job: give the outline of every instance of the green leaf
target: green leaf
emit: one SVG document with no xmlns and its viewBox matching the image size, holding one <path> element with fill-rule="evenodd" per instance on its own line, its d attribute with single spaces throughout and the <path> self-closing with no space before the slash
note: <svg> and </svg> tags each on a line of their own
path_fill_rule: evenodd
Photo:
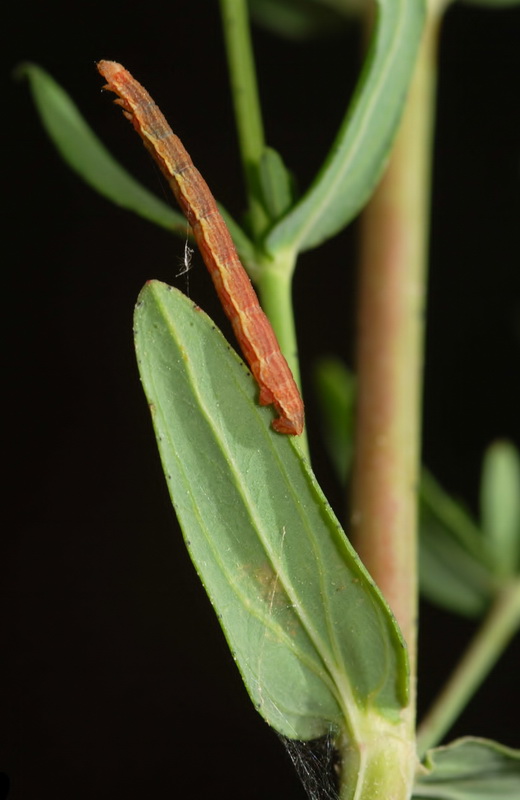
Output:
<svg viewBox="0 0 520 800">
<path fill-rule="evenodd" d="M 183 214 L 175 211 L 140 184 L 116 161 L 91 129 L 68 94 L 39 66 L 25 62 L 16 69 L 16 76 L 28 78 L 35 103 L 46 131 L 67 164 L 90 186 L 117 205 L 131 211 L 148 220 L 181 236 L 186 237 L 187 223 Z M 244 232 L 223 207 L 219 206 L 241 258 L 248 267 L 256 263 L 256 251 Z"/>
<path fill-rule="evenodd" d="M 421 508 L 419 561 L 420 593 L 433 603 L 464 616 L 481 617 L 489 607 L 492 598 L 490 576 L 483 566 L 464 550 L 457 541 L 453 539 L 435 517 Z"/>
<path fill-rule="evenodd" d="M 501 576 L 508 577 L 516 574 L 520 564 L 520 456 L 513 444 L 506 442 L 497 442 L 488 448 L 484 458 L 481 486 L 481 512 L 483 531 L 495 557 L 497 571 Z"/>
<path fill-rule="evenodd" d="M 467 616 L 480 616 L 487 610 L 496 590 L 496 586 L 492 571 L 493 563 L 480 531 L 465 509 L 444 491 L 431 474 L 424 469 L 421 476 L 420 495 L 420 533 L 419 570 L 421 591 L 429 600 L 448 609 Z"/>
<path fill-rule="evenodd" d="M 300 41 L 318 37 L 338 34 L 338 29 L 345 28 L 343 16 L 349 13 L 348 6 L 353 3 L 343 0 L 330 0 L 326 2 L 322 0 L 249 0 L 251 15 L 255 22 L 276 34 L 285 38 Z M 356 6 L 366 0 L 354 0 Z"/>
<path fill-rule="evenodd" d="M 184 295 L 154 280 L 143 289 L 135 313 L 136 350 L 143 385 L 148 398 L 165 475 L 190 555 L 212 602 L 253 703 L 265 719 L 282 735 L 307 741 L 325 734 L 348 719 L 350 733 L 355 736 L 362 709 L 396 723 L 408 693 L 406 653 L 393 617 L 348 542 L 292 437 L 275 434 L 270 427 L 273 410 L 257 405 L 257 389 L 249 373 L 210 319 Z"/>
<path fill-rule="evenodd" d="M 379 14 L 366 62 L 350 106 L 330 151 L 314 182 L 299 202 L 271 231 L 266 238 L 266 249 L 273 253 L 283 249 L 299 251 L 315 247 L 338 232 L 356 216 L 371 195 L 384 169 L 399 122 L 415 62 L 424 18 L 424 0 L 378 0 Z"/>
<path fill-rule="evenodd" d="M 90 128 L 69 96 L 45 70 L 34 64 L 26 63 L 17 67 L 17 75 L 28 77 L 35 103 L 46 131 L 67 164 L 93 188 L 116 204 L 133 212 L 162 227 L 172 230 L 179 229 L 186 236 L 186 222 L 184 217 L 173 210 L 134 179 L 112 156 Z"/>
<path fill-rule="evenodd" d="M 292 206 L 294 194 L 292 178 L 284 164 L 280 154 L 272 148 L 266 147 L 262 154 L 259 167 L 259 180 L 263 203 L 271 220 L 277 220 Z"/>
<path fill-rule="evenodd" d="M 430 798 L 430 800 L 517 800 L 520 796 L 520 752 L 489 740 L 468 737 L 458 740 L 447 746 L 428 751 L 425 765 L 428 772 L 419 776 L 414 789 L 413 798 Z"/>
<path fill-rule="evenodd" d="M 329 357 L 320 359 L 315 368 L 314 375 L 326 448 L 333 463 L 338 477 L 344 485 L 351 466 L 353 455 L 354 423 L 355 379 L 353 375 L 339 359 Z"/>
</svg>

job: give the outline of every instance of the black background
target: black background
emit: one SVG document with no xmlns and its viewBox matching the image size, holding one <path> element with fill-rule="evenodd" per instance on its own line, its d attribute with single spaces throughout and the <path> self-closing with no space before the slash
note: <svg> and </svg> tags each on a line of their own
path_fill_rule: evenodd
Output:
<svg viewBox="0 0 520 800">
<path fill-rule="evenodd" d="M 22 59 L 41 63 L 73 96 L 85 116 L 119 159 L 155 192 L 165 191 L 140 142 L 101 90 L 94 63 L 101 58 L 122 61 L 151 92 L 220 200 L 239 218 L 243 197 L 217 5 L 199 0 L 174 0 L 167 4 L 20 2 L 9 13 L 3 109 L 6 242 L 3 272 L 5 374 L 7 553 L 1 560 L 3 680 L 0 719 L 0 767 L 11 779 L 10 800 L 202 797 L 221 793 L 231 798 L 303 798 L 303 791 L 281 746 L 250 705 L 220 631 L 187 556 L 171 510 L 134 361 L 131 330 L 134 299 L 147 278 L 176 282 L 222 325 L 222 314 L 205 270 L 198 259 L 188 278 L 175 279 L 184 243 L 98 197 L 64 166 L 39 124 L 26 85 L 12 82 L 10 71 Z M 434 180 L 431 285 L 428 316 L 424 459 L 443 483 L 475 509 L 481 456 L 491 439 L 518 435 L 520 339 L 519 234 L 520 120 L 518 106 L 520 69 L 520 15 L 518 9 L 493 13 L 457 5 L 447 15 L 442 42 Z M 256 30 L 255 44 L 268 141 L 282 152 L 304 188 L 326 151 L 356 76 L 358 37 L 350 31 L 332 41 L 288 43 Z M 355 225 L 334 241 L 302 258 L 294 289 L 309 409 L 308 422 L 321 484 L 341 515 L 341 495 L 319 444 L 319 422 L 313 404 L 308 372 L 316 355 L 332 351 L 351 360 L 351 323 Z M 449 735 L 478 734 L 519 746 L 518 639 Z M 472 624 L 424 605 L 421 637 L 419 705 L 424 710 L 474 629 Z"/>
</svg>

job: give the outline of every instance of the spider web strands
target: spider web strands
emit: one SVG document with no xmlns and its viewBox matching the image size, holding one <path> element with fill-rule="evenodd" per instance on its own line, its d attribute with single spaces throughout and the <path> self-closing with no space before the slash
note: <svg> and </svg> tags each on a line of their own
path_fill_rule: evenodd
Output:
<svg viewBox="0 0 520 800">
<path fill-rule="evenodd" d="M 310 800 L 339 800 L 339 775 L 341 768 L 339 753 L 335 748 L 333 731 L 327 735 L 307 742 L 294 740 L 278 735 L 297 773 Z"/>
<path fill-rule="evenodd" d="M 261 405 L 273 405 L 280 416 L 272 421 L 272 427 L 279 433 L 298 435 L 302 433 L 304 424 L 303 402 L 289 367 L 281 351 L 271 325 L 260 306 L 251 282 L 240 261 L 232 239 L 209 188 L 179 139 L 172 131 L 162 113 L 143 86 L 138 83 L 126 69 L 116 62 L 100 61 L 97 65 L 99 72 L 107 81 L 106 88 L 118 95 L 116 102 L 121 106 L 166 178 L 192 229 L 193 234 L 213 281 L 224 310 L 231 323 L 241 349 L 260 388 L 259 401 Z"/>
</svg>

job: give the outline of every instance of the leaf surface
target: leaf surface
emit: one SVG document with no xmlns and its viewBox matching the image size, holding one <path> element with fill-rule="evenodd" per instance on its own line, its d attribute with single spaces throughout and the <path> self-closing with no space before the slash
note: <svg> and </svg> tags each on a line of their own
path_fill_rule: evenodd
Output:
<svg viewBox="0 0 520 800">
<path fill-rule="evenodd" d="M 273 253 L 286 248 L 297 252 L 317 246 L 338 232 L 356 216 L 372 193 L 386 164 L 398 125 L 415 63 L 424 17 L 424 0 L 378 0 L 378 16 L 367 59 L 352 100 L 329 154 L 311 186 L 294 208 L 273 228 L 266 238 L 266 249 Z"/>
<path fill-rule="evenodd" d="M 354 375 L 339 359 L 330 356 L 321 358 L 317 363 L 314 370 L 314 377 L 317 397 L 319 404 L 325 445 L 342 485 L 346 483 L 351 467 L 353 459 L 354 426 L 355 422 L 355 399 L 356 387 Z"/>
<path fill-rule="evenodd" d="M 480 497 L 482 524 L 485 537 L 494 555 L 497 573 L 505 578 L 516 574 L 520 566 L 520 455 L 512 442 L 498 441 L 491 445 L 485 454 L 482 472 Z"/>
<path fill-rule="evenodd" d="M 247 370 L 208 317 L 180 292 L 153 280 L 142 291 L 135 313 L 136 350 L 142 382 L 150 405 L 160 453 L 172 500 L 192 559 L 214 607 L 254 705 L 280 735 L 305 740 L 320 737 L 335 727 L 343 727 L 346 716 L 352 732 L 362 709 L 370 709 L 396 721 L 407 697 L 407 670 L 405 650 L 393 617 L 349 544 L 292 437 L 275 434 L 270 427 L 273 410 L 257 405 L 257 388 Z"/>
<path fill-rule="evenodd" d="M 464 507 L 447 493 L 427 470 L 423 468 L 420 487 L 420 535 L 419 568 L 421 592 L 433 602 L 448 609 L 467 616 L 480 616 L 489 608 L 497 588 L 493 573 L 493 559 L 479 528 Z"/>
<path fill-rule="evenodd" d="M 186 222 L 182 215 L 174 211 L 130 175 L 112 156 L 87 123 L 70 97 L 64 90 L 45 70 L 35 64 L 25 63 L 18 68 L 17 73 L 28 78 L 36 106 L 46 131 L 67 164 L 93 188 L 113 202 L 163 227 L 172 230 L 181 225 L 185 236 Z"/>
<path fill-rule="evenodd" d="M 413 798 L 430 798 L 430 800 L 517 800 L 520 795 L 520 751 L 509 748 L 490 740 L 468 737 L 456 741 L 447 746 L 431 750 L 427 753 L 426 764 L 429 771 L 418 778 L 414 789 Z"/>
<path fill-rule="evenodd" d="M 68 94 L 47 72 L 37 65 L 25 62 L 17 68 L 17 76 L 28 77 L 35 103 L 46 131 L 66 163 L 90 186 L 115 204 L 133 212 L 144 218 L 185 238 L 188 225 L 183 214 L 174 210 L 142 185 L 113 157 L 89 126 Z M 241 228 L 224 208 L 218 205 L 245 266 L 250 267 L 256 263 L 256 253 L 251 242 Z"/>
</svg>

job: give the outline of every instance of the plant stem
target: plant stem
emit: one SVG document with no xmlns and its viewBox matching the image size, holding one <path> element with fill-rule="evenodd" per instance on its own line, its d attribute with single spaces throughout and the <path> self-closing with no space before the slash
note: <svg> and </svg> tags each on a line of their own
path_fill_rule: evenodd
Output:
<svg viewBox="0 0 520 800">
<path fill-rule="evenodd" d="M 220 0 L 221 13 L 242 162 L 248 196 L 249 212 L 249 221 L 254 240 L 258 241 L 269 223 L 269 219 L 260 200 L 261 195 L 258 179 L 260 162 L 265 149 L 265 144 L 246 0 Z M 295 259 L 294 253 L 287 254 L 279 252 L 275 262 L 268 261 L 255 269 L 253 277 L 258 288 L 263 307 L 273 326 L 283 353 L 287 360 L 297 384 L 301 387 L 291 290 Z M 309 457 L 306 432 L 297 440 L 305 457 Z"/>
<path fill-rule="evenodd" d="M 362 559 L 395 614 L 408 646 L 413 680 L 415 675 L 417 594 L 417 487 L 419 479 L 424 306 L 427 267 L 431 160 L 435 94 L 436 48 L 439 18 L 432 13 L 427 23 L 405 112 L 387 172 L 363 215 L 361 227 L 357 356 L 358 386 L 357 424 L 352 499 L 352 528 L 354 543 Z"/>
<path fill-rule="evenodd" d="M 265 147 L 263 126 L 258 91 L 246 0 L 220 0 L 220 5 L 223 28 L 240 149 L 249 207 L 249 220 L 254 239 L 260 237 L 268 223 L 268 218 L 259 199 L 260 195 L 258 184 L 258 166 Z"/>
<path fill-rule="evenodd" d="M 296 256 L 292 253 L 284 254 L 281 250 L 277 255 L 276 262 L 267 262 L 260 272 L 257 283 L 262 306 L 272 324 L 282 351 L 288 363 L 297 384 L 301 388 L 301 380 L 298 353 L 298 349 L 292 299 L 292 278 Z M 309 459 L 308 441 L 305 429 L 303 433 L 297 440 L 304 456 Z"/>
<path fill-rule="evenodd" d="M 487 617 L 443 689 L 422 722 L 418 732 L 418 754 L 422 758 L 427 750 L 438 743 L 449 729 L 475 691 L 479 687 L 498 659 L 512 637 L 520 626 L 520 579 L 516 579 L 504 588 L 497 597 Z"/>
</svg>

